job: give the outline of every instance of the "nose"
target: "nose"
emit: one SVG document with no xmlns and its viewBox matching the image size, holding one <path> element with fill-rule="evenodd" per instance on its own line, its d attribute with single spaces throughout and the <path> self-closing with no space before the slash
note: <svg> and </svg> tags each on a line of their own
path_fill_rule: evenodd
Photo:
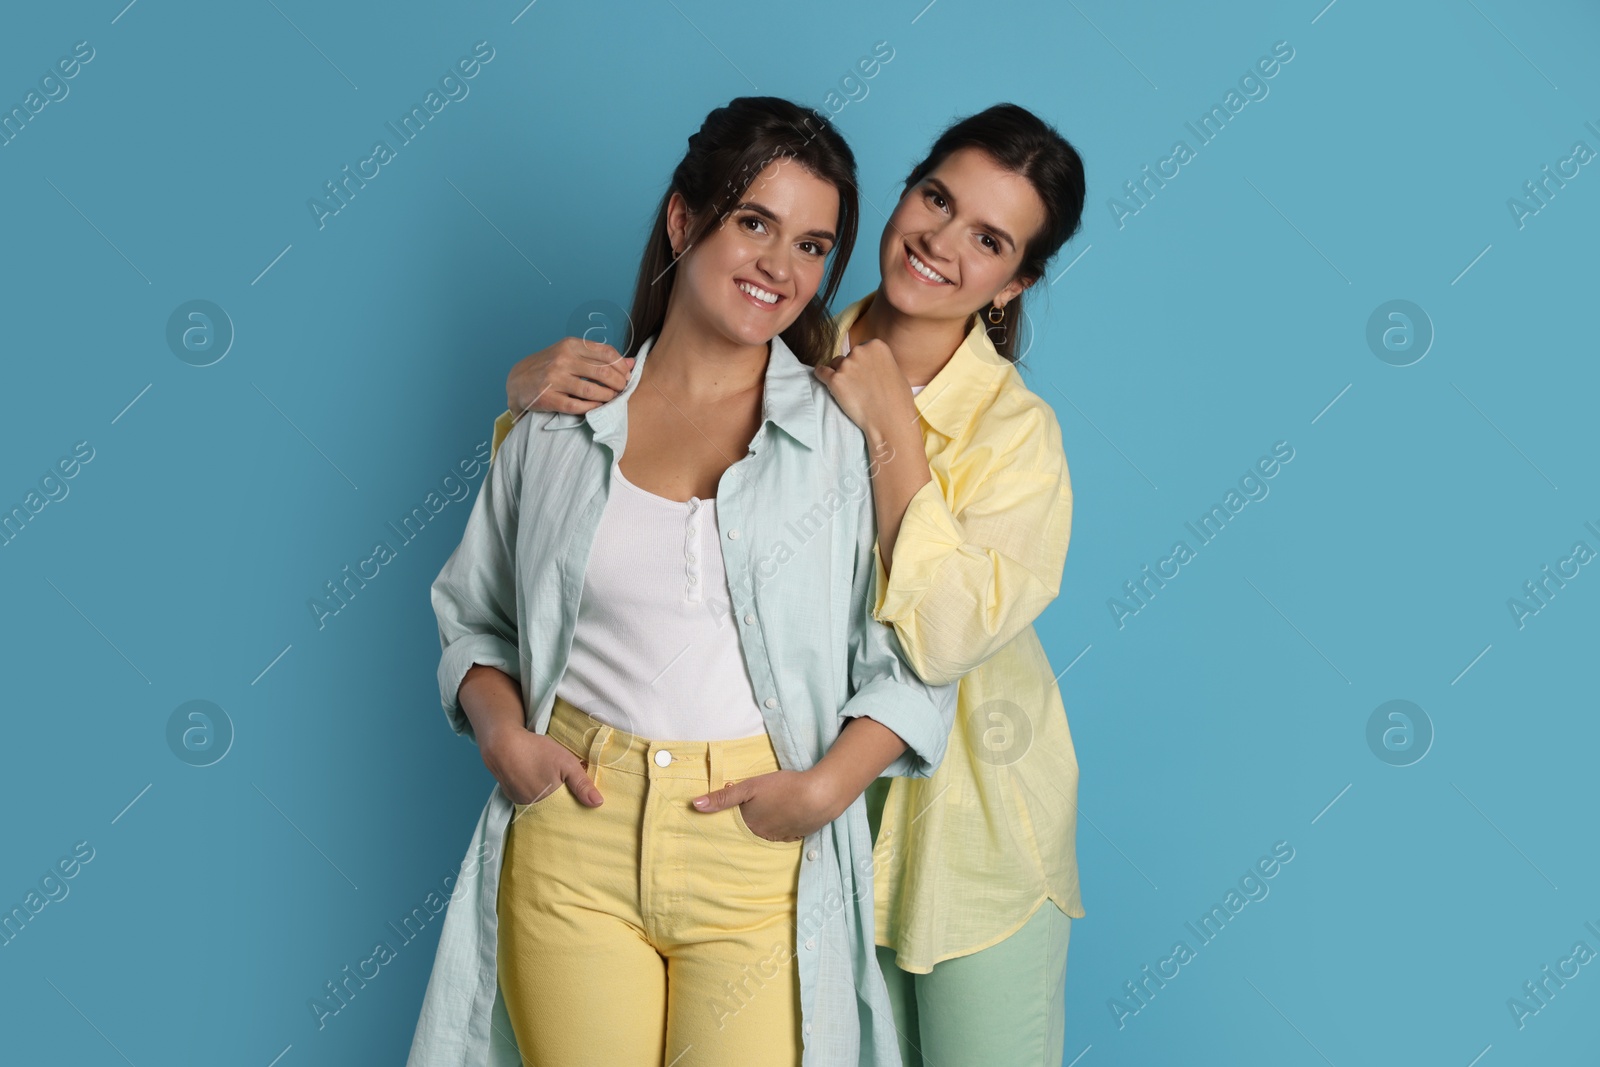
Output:
<svg viewBox="0 0 1600 1067">
<path fill-rule="evenodd" d="M 792 273 L 791 252 L 786 249 L 769 249 L 757 257 L 756 264 L 758 270 L 777 284 L 788 283 Z"/>
<path fill-rule="evenodd" d="M 921 243 L 931 259 L 940 262 L 948 262 L 950 258 L 951 239 L 949 233 L 950 221 L 943 221 L 923 233 Z"/>
</svg>

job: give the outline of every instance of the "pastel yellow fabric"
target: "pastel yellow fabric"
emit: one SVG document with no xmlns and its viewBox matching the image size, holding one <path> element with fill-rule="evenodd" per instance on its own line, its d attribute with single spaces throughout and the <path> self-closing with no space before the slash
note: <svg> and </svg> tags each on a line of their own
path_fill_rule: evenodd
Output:
<svg viewBox="0 0 1600 1067">
<path fill-rule="evenodd" d="M 977 322 L 942 371 L 916 397 L 932 479 L 912 497 L 896 539 L 889 577 L 876 550 L 876 619 L 893 625 L 909 664 L 930 685 L 959 680 L 957 715 L 945 758 L 930 778 L 882 778 L 872 787 L 884 803 L 874 852 L 876 943 L 894 949 L 900 969 L 927 974 L 937 962 L 988 948 L 1020 929 L 1047 899 L 1071 918 L 1083 918 L 1075 847 L 1078 765 L 1060 690 L 1032 623 L 1058 593 L 1070 532 L 1073 497 L 1057 419 L 1049 405 L 1032 392 Z M 871 293 L 835 317 L 842 335 L 871 302 Z"/>
<path fill-rule="evenodd" d="M 491 458 L 495 454 L 514 424 L 514 418 L 512 412 L 508 409 L 494 420 L 491 444 Z"/>
</svg>

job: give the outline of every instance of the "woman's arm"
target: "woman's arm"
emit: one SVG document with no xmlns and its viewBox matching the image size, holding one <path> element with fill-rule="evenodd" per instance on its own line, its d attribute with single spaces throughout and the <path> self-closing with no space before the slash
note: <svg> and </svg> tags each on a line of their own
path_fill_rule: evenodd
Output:
<svg viewBox="0 0 1600 1067">
<path fill-rule="evenodd" d="M 864 429 L 874 461 L 869 469 L 878 531 L 878 554 L 885 569 L 892 569 L 892 556 L 907 509 L 919 490 L 934 480 L 925 455 L 923 438 L 919 420 L 914 416 L 909 420 L 870 421 Z"/>
<path fill-rule="evenodd" d="M 508 403 L 507 410 L 495 419 L 491 445 L 491 460 L 514 423 L 530 410 L 556 411 L 581 414 L 615 397 L 626 385 L 634 363 L 633 357 L 623 357 L 611 346 L 582 338 L 568 337 L 519 361 L 508 374 L 506 386 Z"/>
<path fill-rule="evenodd" d="M 516 679 L 495 667 L 475 663 L 468 670 L 458 690 L 458 700 L 471 726 L 471 732 L 482 748 L 489 746 L 511 729 L 525 729 L 525 711 L 520 687 Z"/>
<path fill-rule="evenodd" d="M 441 650 L 438 677 L 442 705 L 453 729 L 481 743 L 475 724 L 459 700 L 466 674 L 476 665 L 495 668 L 515 686 L 520 679 L 515 548 L 521 486 L 528 436 L 526 427 L 510 436 L 500 463 L 490 463 L 470 512 L 461 539 L 431 585 L 430 596 L 439 627 Z"/>
<path fill-rule="evenodd" d="M 870 468 L 879 553 L 886 568 L 892 568 L 892 554 L 904 514 L 916 492 L 933 479 L 926 457 L 919 416 L 908 382 L 884 341 L 873 339 L 853 347 L 847 358 L 816 367 L 815 373 L 865 435 L 873 461 Z"/>
<path fill-rule="evenodd" d="M 813 768 L 814 777 L 819 779 L 819 792 L 826 800 L 826 810 L 831 811 L 830 821 L 842 814 L 857 797 L 908 750 L 906 742 L 890 728 L 864 714 L 848 719 L 830 748 Z"/>
<path fill-rule="evenodd" d="M 600 803 L 599 795 L 576 756 L 554 740 L 526 729 L 524 701 L 519 685 L 520 655 L 517 639 L 515 544 L 523 466 L 528 436 L 526 429 L 510 438 L 506 459 L 489 467 L 461 539 L 431 587 L 431 597 L 439 626 L 442 651 L 438 674 L 442 703 L 453 729 L 474 739 L 485 764 L 514 803 L 532 803 L 566 782 L 581 801 L 591 806 Z"/>
<path fill-rule="evenodd" d="M 581 414 L 613 398 L 626 386 L 635 361 L 633 357 L 624 357 L 611 345 L 586 337 L 568 337 L 519 361 L 507 375 L 508 408 L 519 416 L 529 410 L 557 411 Z"/>
<path fill-rule="evenodd" d="M 1072 495 L 1059 429 L 1051 409 L 1037 398 L 1004 413 L 985 411 L 967 443 L 955 495 L 962 501 L 960 515 L 953 513 L 927 465 L 920 422 L 908 384 L 886 345 L 876 339 L 856 346 L 844 360 L 816 368 L 816 374 L 866 436 L 875 456 L 887 456 L 872 467 L 872 488 L 878 524 L 878 582 L 873 618 L 893 625 L 906 656 L 920 677 L 934 684 L 952 683 L 987 660 L 1034 620 L 1057 595 L 1070 533 Z"/>
<path fill-rule="evenodd" d="M 988 415 L 965 449 L 977 462 L 961 464 L 955 494 L 961 501 L 959 514 L 952 511 L 937 480 L 928 482 L 913 495 L 902 517 L 892 569 L 879 559 L 873 618 L 892 624 L 913 667 L 921 677 L 935 684 L 951 683 L 988 660 L 1034 620 L 1058 595 L 1071 528 L 1072 492 L 1057 421 L 1040 400 L 1012 416 Z"/>
<path fill-rule="evenodd" d="M 956 713 L 956 686 L 930 686 L 914 673 L 901 654 L 893 629 L 873 619 L 874 545 L 873 507 L 868 494 L 862 494 L 858 508 L 847 654 L 851 693 L 837 713 L 842 724 L 827 752 L 808 770 L 770 772 L 708 793 L 694 802 L 699 811 L 713 812 L 742 803 L 744 820 L 754 833 L 775 840 L 798 840 L 839 817 L 877 776 L 931 776 L 944 755 Z"/>
<path fill-rule="evenodd" d="M 819 769 L 833 757 L 833 766 L 824 770 L 823 777 L 835 785 L 841 812 L 876 776 L 930 777 L 943 758 L 956 714 L 957 686 L 928 681 L 914 671 L 914 662 L 906 655 L 895 629 L 874 617 L 876 565 L 874 506 L 864 493 L 852 593 L 853 610 L 849 655 L 853 693 L 839 712 L 842 721 L 863 717 L 900 739 L 902 749 L 891 753 L 882 740 L 873 740 L 877 731 L 846 721 L 829 753 L 817 765 Z M 877 758 L 886 754 L 893 756 L 886 763 Z"/>
<path fill-rule="evenodd" d="M 693 801 L 698 810 L 709 813 L 745 803 L 743 818 L 752 831 L 771 840 L 799 840 L 842 815 L 852 802 L 908 748 L 904 740 L 890 728 L 862 714 L 847 721 L 830 748 L 814 766 L 804 771 L 778 771 L 749 778 L 710 792 Z"/>
<path fill-rule="evenodd" d="M 469 669 L 459 689 L 459 701 L 472 725 L 485 764 L 514 804 L 537 803 L 565 782 L 583 804 L 596 807 L 603 801 L 600 793 L 586 773 L 584 763 L 564 746 L 548 737 L 525 729 L 523 696 L 515 679 L 496 668 L 476 663 Z"/>
</svg>

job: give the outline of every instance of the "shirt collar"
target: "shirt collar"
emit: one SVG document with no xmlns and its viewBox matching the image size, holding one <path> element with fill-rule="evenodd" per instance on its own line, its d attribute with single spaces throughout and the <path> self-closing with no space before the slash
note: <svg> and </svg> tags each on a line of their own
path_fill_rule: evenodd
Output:
<svg viewBox="0 0 1600 1067">
<path fill-rule="evenodd" d="M 998 351 L 985 330 L 981 315 L 975 313 L 969 332 L 950 359 L 926 387 L 913 397 L 913 401 L 924 422 L 945 437 L 954 439 L 967 424 L 985 396 L 992 394 L 1012 365 Z M 835 317 L 842 349 L 844 335 L 876 296 L 875 291 L 848 306 Z"/>
<path fill-rule="evenodd" d="M 817 448 L 817 417 L 809 368 L 800 362 L 780 336 L 775 336 L 770 344 L 763 391 L 763 423 L 771 422 L 809 450 Z M 597 439 L 619 453 L 626 440 L 627 402 L 641 378 L 641 373 L 656 338 L 652 336 L 643 343 L 635 355 L 635 364 L 626 386 L 617 396 L 583 414 L 553 413 L 544 424 L 544 429 L 559 429 L 587 422 Z"/>
</svg>

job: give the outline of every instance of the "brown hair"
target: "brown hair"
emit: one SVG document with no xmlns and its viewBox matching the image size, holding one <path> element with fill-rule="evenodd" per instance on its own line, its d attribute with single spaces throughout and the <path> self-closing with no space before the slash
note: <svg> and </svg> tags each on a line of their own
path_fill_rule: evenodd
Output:
<svg viewBox="0 0 1600 1067">
<path fill-rule="evenodd" d="M 957 150 L 970 147 L 983 151 L 1001 167 L 1028 179 L 1045 207 L 1045 224 L 1026 243 L 1016 277 L 1036 279 L 1044 275 L 1048 260 L 1080 229 L 1086 192 L 1084 169 L 1079 152 L 1051 126 L 1026 109 L 1011 103 L 1000 103 L 953 123 L 937 138 L 929 152 L 905 180 L 902 196 Z M 1015 364 L 1022 317 L 1022 294 L 1006 303 L 1000 323 L 989 323 L 986 309 L 979 309 L 988 333 L 1002 357 Z"/>
<path fill-rule="evenodd" d="M 859 215 L 854 154 L 832 124 L 816 111 L 776 96 L 739 97 L 709 113 L 699 130 L 688 138 L 688 150 L 675 168 L 645 246 L 633 300 L 630 337 L 625 355 L 631 356 L 662 327 L 675 278 L 675 259 L 668 233 L 668 203 L 674 191 L 682 196 L 692 216 L 686 249 L 716 227 L 740 203 L 754 178 L 774 159 L 791 159 L 836 188 L 840 197 L 837 237 L 823 285 L 791 326 L 780 334 L 799 360 L 811 366 L 832 357 L 836 336 L 827 306 L 838 289 L 856 238 Z"/>
</svg>

